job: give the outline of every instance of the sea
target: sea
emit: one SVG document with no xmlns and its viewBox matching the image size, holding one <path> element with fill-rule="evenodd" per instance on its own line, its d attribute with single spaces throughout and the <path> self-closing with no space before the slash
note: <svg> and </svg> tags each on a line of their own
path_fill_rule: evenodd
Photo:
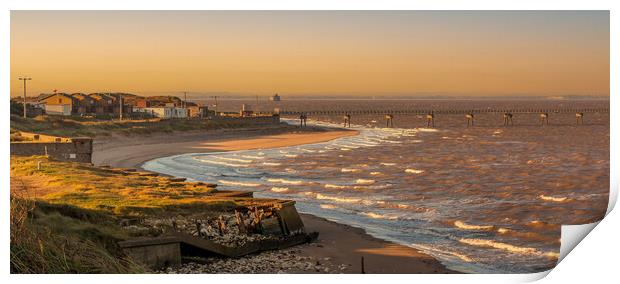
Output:
<svg viewBox="0 0 620 284">
<path fill-rule="evenodd" d="M 350 129 L 358 131 L 359 135 L 341 138 L 326 142 L 299 146 L 241 151 L 185 154 L 151 160 L 142 165 L 145 169 L 197 181 L 217 183 L 219 189 L 252 190 L 257 197 L 296 199 L 299 211 L 363 229 L 372 236 L 415 248 L 436 258 L 449 268 L 468 273 L 528 273 L 549 270 L 557 264 L 560 250 L 560 224 L 581 224 L 601 220 L 607 210 L 610 172 L 610 126 L 608 112 L 584 113 L 583 124 L 577 124 L 575 113 L 549 113 L 548 124 L 542 125 L 539 114 L 514 114 L 512 125 L 504 126 L 502 113 L 486 113 L 475 115 L 474 126 L 468 126 L 464 114 L 435 114 L 435 127 L 427 127 L 426 115 L 394 115 L 393 127 L 386 127 L 385 115 L 353 115 Z M 389 110 L 423 109 L 444 110 L 503 109 L 586 109 L 609 108 L 609 99 L 568 100 L 564 99 L 516 100 L 295 100 L 276 102 L 245 100 L 218 101 L 219 110 L 239 110 L 244 103 L 247 110 L 267 111 L 276 108 L 283 110 Z M 309 116 L 308 124 L 336 129 L 343 128 L 343 116 Z M 284 117 L 283 121 L 296 126 L 300 123 L 296 117 Z"/>
</svg>

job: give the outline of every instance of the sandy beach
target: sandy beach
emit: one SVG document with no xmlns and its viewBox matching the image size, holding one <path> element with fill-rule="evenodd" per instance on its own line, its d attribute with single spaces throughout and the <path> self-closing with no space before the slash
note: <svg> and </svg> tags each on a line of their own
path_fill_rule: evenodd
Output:
<svg viewBox="0 0 620 284">
<path fill-rule="evenodd" d="M 155 158 L 187 153 L 192 153 L 273 148 L 323 142 L 342 137 L 356 135 L 356 131 L 309 128 L 302 130 L 289 126 L 288 128 L 251 129 L 228 131 L 189 132 L 168 134 L 160 134 L 142 137 L 126 137 L 120 136 L 97 138 L 94 145 L 93 161 L 94 165 L 107 165 L 118 167 L 138 168 L 145 162 Z M 307 214 L 301 214 L 307 230 L 320 232 L 318 242 L 300 247 L 301 255 L 309 256 L 318 259 L 327 259 L 331 262 L 346 266 L 341 272 L 348 273 L 362 273 L 361 259 L 364 258 L 364 273 L 454 273 L 435 259 L 412 248 L 378 239 L 369 235 L 362 229 L 341 224 Z"/>
</svg>

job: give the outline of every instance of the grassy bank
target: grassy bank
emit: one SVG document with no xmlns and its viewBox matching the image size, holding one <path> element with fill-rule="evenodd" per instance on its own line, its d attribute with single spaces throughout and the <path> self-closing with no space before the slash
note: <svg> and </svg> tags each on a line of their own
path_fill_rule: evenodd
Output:
<svg viewBox="0 0 620 284">
<path fill-rule="evenodd" d="M 86 136 L 92 137 L 99 136 L 108 136 L 113 134 L 126 135 L 141 135 L 153 133 L 163 133 L 177 131 L 204 130 L 209 130 L 250 127 L 255 126 L 245 121 L 216 121 L 200 119 L 173 119 L 163 120 L 159 119 L 139 120 L 130 120 L 118 121 L 85 119 L 76 117 L 41 116 L 34 118 L 25 118 L 12 115 L 10 124 L 11 132 L 19 131 L 32 132 L 50 135 L 67 137 Z"/>
<path fill-rule="evenodd" d="M 35 202 L 24 198 L 12 193 L 11 198 L 10 273 L 139 273 L 147 271 L 145 267 L 132 261 L 125 256 L 117 245 L 117 241 L 124 239 L 128 236 L 121 230 L 114 226 L 112 221 L 104 215 L 73 207 L 51 205 L 44 202 Z"/>
<path fill-rule="evenodd" d="M 185 182 L 170 178 L 155 176 L 149 173 L 133 172 L 93 167 L 86 164 L 53 161 L 41 156 L 23 157 L 11 156 L 11 272 L 16 273 L 127 273 L 142 272 L 146 269 L 126 258 L 118 247 L 117 242 L 133 237 L 157 235 L 162 232 L 136 231 L 126 230 L 128 222 L 151 217 L 161 218 L 196 213 L 217 215 L 241 205 L 254 204 L 254 198 L 228 197 L 226 192 L 218 192 L 212 184 Z"/>
<path fill-rule="evenodd" d="M 203 207 L 217 210 L 236 207 L 233 199 L 218 194 L 214 185 L 202 183 L 182 182 L 167 177 L 153 176 L 149 173 L 139 172 L 122 172 L 109 169 L 94 167 L 87 164 L 54 161 L 42 156 L 23 157 L 11 156 L 11 165 L 12 188 L 19 187 L 24 187 L 29 198 L 54 204 L 71 205 L 80 208 L 105 211 L 114 214 L 134 214 L 138 215 L 158 211 L 172 211 L 176 208 L 188 208 Z M 37 169 L 40 161 L 41 168 Z"/>
</svg>

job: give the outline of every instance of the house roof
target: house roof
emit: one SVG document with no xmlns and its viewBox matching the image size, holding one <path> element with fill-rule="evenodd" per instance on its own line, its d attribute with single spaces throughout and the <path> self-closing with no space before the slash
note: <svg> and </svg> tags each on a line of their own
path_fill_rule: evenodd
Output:
<svg viewBox="0 0 620 284">
<path fill-rule="evenodd" d="M 72 96 L 65 93 L 54 93 L 56 94 L 51 94 L 43 96 L 40 95 L 39 97 L 39 101 L 41 101 L 49 98 L 55 95 L 63 96 L 70 99 L 75 99 Z"/>
</svg>

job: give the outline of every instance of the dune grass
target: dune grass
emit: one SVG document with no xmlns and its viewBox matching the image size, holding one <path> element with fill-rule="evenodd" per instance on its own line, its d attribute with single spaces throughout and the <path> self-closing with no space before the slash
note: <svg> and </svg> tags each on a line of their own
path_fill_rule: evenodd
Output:
<svg viewBox="0 0 620 284">
<path fill-rule="evenodd" d="M 118 241 L 127 238 L 126 234 L 102 215 L 72 207 L 66 207 L 61 210 L 57 210 L 51 205 L 22 198 L 16 194 L 12 192 L 10 218 L 11 222 L 10 247 L 10 273 L 140 273 L 148 271 L 145 267 L 132 261 L 125 256 L 117 245 Z"/>
<path fill-rule="evenodd" d="M 55 136 L 70 137 L 86 136 L 90 137 L 105 136 L 116 134 L 129 136 L 134 135 L 141 135 L 153 133 L 167 133 L 175 131 L 208 130 L 250 127 L 255 126 L 249 122 L 241 120 L 237 121 L 215 121 L 203 119 L 172 119 L 164 120 L 160 119 L 138 120 L 125 120 L 121 121 L 115 120 L 98 120 L 75 117 L 43 116 L 32 118 L 27 118 L 11 115 L 10 122 L 11 132 L 20 131 L 31 132 Z"/>
</svg>

